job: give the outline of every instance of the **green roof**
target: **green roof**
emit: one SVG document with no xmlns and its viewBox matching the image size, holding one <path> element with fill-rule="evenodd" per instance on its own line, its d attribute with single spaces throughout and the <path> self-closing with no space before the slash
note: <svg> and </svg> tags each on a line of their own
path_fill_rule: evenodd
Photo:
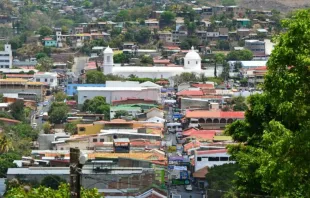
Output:
<svg viewBox="0 0 310 198">
<path fill-rule="evenodd" d="M 232 137 L 230 136 L 214 136 L 213 141 L 228 141 L 232 140 Z"/>
<path fill-rule="evenodd" d="M 112 106 L 110 107 L 110 111 L 118 111 L 122 110 L 127 111 L 141 111 L 141 107 L 137 107 L 127 106 L 119 105 L 121 106 Z"/>
</svg>

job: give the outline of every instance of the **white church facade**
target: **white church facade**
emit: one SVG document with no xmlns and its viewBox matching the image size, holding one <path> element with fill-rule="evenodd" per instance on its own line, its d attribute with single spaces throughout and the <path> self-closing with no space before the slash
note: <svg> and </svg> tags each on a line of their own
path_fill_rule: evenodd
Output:
<svg viewBox="0 0 310 198">
<path fill-rule="evenodd" d="M 191 49 L 184 58 L 184 66 L 173 67 L 157 66 L 148 67 L 138 66 L 121 66 L 121 64 L 114 64 L 113 57 L 113 50 L 108 46 L 104 51 L 103 71 L 105 75 L 110 74 L 122 76 L 127 77 L 132 74 L 133 74 L 141 78 L 164 78 L 168 79 L 173 76 L 186 72 L 193 72 L 199 74 L 204 73 L 206 77 L 214 77 L 214 67 L 211 67 L 205 70 L 201 70 L 201 58 L 199 54 L 195 51 L 193 47 Z M 223 70 L 219 67 L 217 70 L 217 74 L 220 75 Z"/>
</svg>

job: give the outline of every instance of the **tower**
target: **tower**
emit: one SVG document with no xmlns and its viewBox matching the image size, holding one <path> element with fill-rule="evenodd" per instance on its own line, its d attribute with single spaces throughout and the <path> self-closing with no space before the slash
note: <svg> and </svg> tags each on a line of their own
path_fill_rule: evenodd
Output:
<svg viewBox="0 0 310 198">
<path fill-rule="evenodd" d="M 104 74 L 111 74 L 113 73 L 112 69 L 113 70 L 114 61 L 113 60 L 113 51 L 109 46 L 104 50 L 103 55 L 104 53 L 104 57 L 103 70 Z"/>
<path fill-rule="evenodd" d="M 194 47 L 191 48 L 191 49 L 186 55 L 184 59 L 184 69 L 192 70 L 197 71 L 201 70 L 201 58 L 199 54 L 194 50 Z"/>
</svg>

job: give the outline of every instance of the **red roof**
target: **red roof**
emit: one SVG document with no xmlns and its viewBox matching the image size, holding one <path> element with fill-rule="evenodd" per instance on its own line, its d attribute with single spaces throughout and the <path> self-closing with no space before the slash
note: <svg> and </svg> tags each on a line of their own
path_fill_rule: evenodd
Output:
<svg viewBox="0 0 310 198">
<path fill-rule="evenodd" d="M 213 154 L 222 153 L 226 153 L 227 151 L 227 149 L 220 149 L 216 150 L 211 150 L 197 151 L 197 154 L 201 154 L 199 155 L 204 154 Z"/>
<path fill-rule="evenodd" d="M 201 143 L 198 141 L 193 141 L 189 143 L 184 145 L 184 150 L 186 153 L 189 149 L 194 148 L 200 147 Z"/>
<path fill-rule="evenodd" d="M 202 96 L 204 95 L 203 92 L 204 91 L 198 90 L 184 90 L 179 92 L 175 95 L 182 96 Z"/>
<path fill-rule="evenodd" d="M 189 137 L 186 138 L 190 137 L 193 137 L 197 139 L 209 140 L 213 140 L 214 137 L 216 133 L 215 131 L 201 130 L 203 131 L 197 131 L 193 133 L 188 134 L 184 135 Z"/>
<path fill-rule="evenodd" d="M 170 60 L 166 59 L 153 59 L 154 64 L 169 64 L 170 62 Z"/>
<path fill-rule="evenodd" d="M 192 84 L 193 87 L 201 88 L 205 88 L 206 90 L 206 88 L 213 89 L 214 87 L 214 85 L 212 84 Z"/>
<path fill-rule="evenodd" d="M 190 136 L 202 134 L 214 134 L 222 132 L 222 130 L 197 130 L 193 129 L 195 130 L 189 130 L 182 133 L 182 135 L 186 136 Z"/>
<path fill-rule="evenodd" d="M 170 50 L 180 50 L 180 48 L 176 46 L 166 46 L 163 48 Z"/>
<path fill-rule="evenodd" d="M 17 77 L 15 78 L 29 77 L 30 78 L 34 76 L 33 74 L 6 74 L 6 77 L 15 77 L 13 78 Z"/>
<path fill-rule="evenodd" d="M 52 38 L 48 37 L 47 37 L 42 40 L 46 41 L 53 40 Z"/>
<path fill-rule="evenodd" d="M 190 110 L 186 112 L 186 116 L 184 117 L 191 118 L 236 118 L 243 119 L 244 117 L 244 112 L 242 111 L 208 111 L 204 110 L 190 111 Z"/>
<path fill-rule="evenodd" d="M 21 121 L 12 119 L 4 118 L 0 118 L 0 121 L 4 122 L 15 123 L 21 123 L 19 122 Z"/>
<path fill-rule="evenodd" d="M 267 70 L 267 66 L 261 66 L 254 69 L 255 70 Z"/>
</svg>

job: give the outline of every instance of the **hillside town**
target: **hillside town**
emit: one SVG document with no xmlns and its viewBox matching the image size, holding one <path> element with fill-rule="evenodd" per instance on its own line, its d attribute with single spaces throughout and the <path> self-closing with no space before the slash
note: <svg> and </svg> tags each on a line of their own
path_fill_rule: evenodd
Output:
<svg viewBox="0 0 310 198">
<path fill-rule="evenodd" d="M 284 14 L 278 10 L 252 9 L 249 2 L 246 7 L 234 0 L 185 1 L 181 0 L 102 1 L 96 0 L 3 0 L 0 9 L 0 197 L 83 197 L 192 198 L 251 197 L 307 197 L 309 193 L 309 168 L 306 164 L 309 157 L 304 151 L 309 149 L 309 107 L 309 35 L 310 11 L 306 9 Z"/>
</svg>

